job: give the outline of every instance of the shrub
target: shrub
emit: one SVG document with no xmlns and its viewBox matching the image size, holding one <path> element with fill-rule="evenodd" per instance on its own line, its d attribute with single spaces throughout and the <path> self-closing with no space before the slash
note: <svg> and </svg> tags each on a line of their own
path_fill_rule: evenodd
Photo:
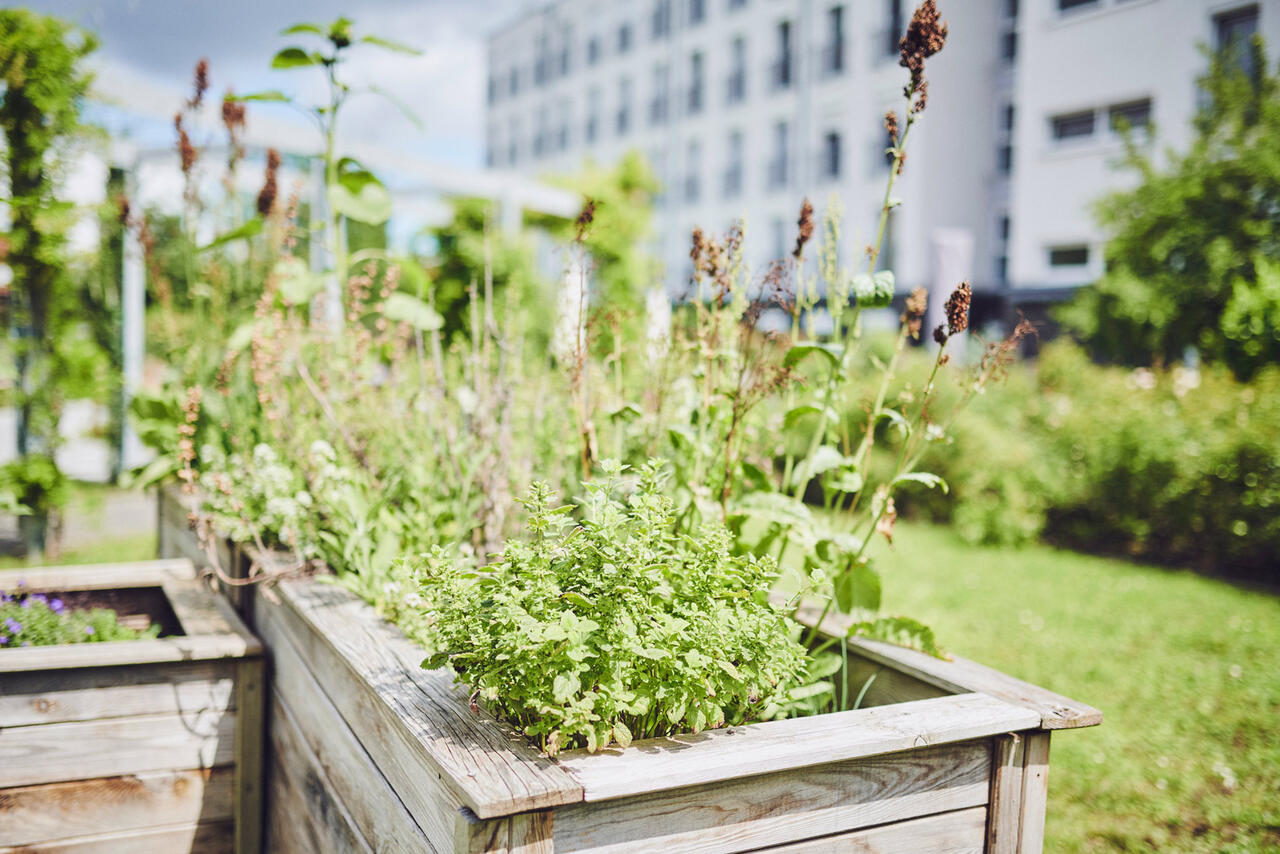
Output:
<svg viewBox="0 0 1280 854">
<path fill-rule="evenodd" d="M 39 593 L 10 595 L 0 592 L 0 648 L 143 639 L 157 637 L 160 627 L 155 624 L 142 632 L 121 625 L 115 612 L 109 609 L 71 610 L 66 608 L 62 600 Z"/>
<path fill-rule="evenodd" d="M 575 526 L 565 514 L 569 507 L 553 508 L 551 490 L 542 484 L 529 492 L 529 542 L 509 541 L 497 563 L 479 570 L 447 560 L 439 550 L 419 570 L 428 611 L 419 635 L 434 652 L 423 666 L 449 666 L 474 695 L 553 753 L 565 747 L 605 748 L 610 744 L 755 720 L 776 713 L 788 690 L 803 674 L 808 655 L 796 639 L 800 629 L 766 599 L 777 569 L 771 559 L 731 554 L 731 536 L 718 524 L 707 524 L 693 537 L 674 534 L 674 504 L 664 493 L 657 463 L 645 467 L 635 493 L 625 500 L 619 496 L 618 465 L 607 466 L 608 477 L 589 485 L 585 519 Z"/>
</svg>

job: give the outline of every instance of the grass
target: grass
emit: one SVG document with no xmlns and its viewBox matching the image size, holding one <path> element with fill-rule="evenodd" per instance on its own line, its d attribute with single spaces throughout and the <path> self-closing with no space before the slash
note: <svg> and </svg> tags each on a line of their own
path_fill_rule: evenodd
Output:
<svg viewBox="0 0 1280 854">
<path fill-rule="evenodd" d="M 62 551 L 55 559 L 47 559 L 45 563 L 63 565 L 123 562 L 141 560 L 150 560 L 156 558 L 156 535 L 152 532 L 124 537 L 107 538 L 90 545 Z M 19 557 L 0 557 L 0 569 L 10 569 L 26 567 L 31 565 L 26 559 Z"/>
<path fill-rule="evenodd" d="M 1272 852 L 1280 850 L 1280 599 L 1198 576 L 1036 546 L 1018 549 L 968 546 L 946 528 L 900 524 L 895 546 L 877 557 L 885 582 L 886 610 L 917 617 L 933 627 L 948 650 L 1103 709 L 1102 727 L 1056 734 L 1053 740 L 1046 852 Z"/>
</svg>

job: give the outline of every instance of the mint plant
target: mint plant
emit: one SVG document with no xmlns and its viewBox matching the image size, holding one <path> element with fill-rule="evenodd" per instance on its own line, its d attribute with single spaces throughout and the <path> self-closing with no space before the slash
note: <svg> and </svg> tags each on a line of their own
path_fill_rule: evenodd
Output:
<svg viewBox="0 0 1280 854">
<path fill-rule="evenodd" d="M 797 641 L 798 627 L 766 597 L 777 572 L 773 559 L 732 554 L 732 538 L 719 523 L 710 523 L 687 535 L 675 534 L 674 508 L 660 463 L 644 465 L 633 493 L 624 496 L 621 464 L 604 460 L 602 479 L 587 484 L 583 521 L 574 524 L 569 507 L 553 507 L 553 492 L 543 483 L 528 492 L 528 541 L 510 539 L 497 562 L 480 570 L 452 559 L 438 548 L 414 568 L 426 609 L 415 633 L 433 652 L 422 664 L 428 668 L 448 666 L 472 692 L 472 703 L 485 705 L 532 737 L 550 754 L 578 746 L 593 751 L 641 739 L 736 724 L 776 714 L 805 673 L 807 654 Z"/>
</svg>

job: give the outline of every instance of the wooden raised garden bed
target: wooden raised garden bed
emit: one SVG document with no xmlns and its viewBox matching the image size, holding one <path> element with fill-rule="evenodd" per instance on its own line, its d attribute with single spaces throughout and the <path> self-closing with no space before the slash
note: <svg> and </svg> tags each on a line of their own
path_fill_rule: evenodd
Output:
<svg viewBox="0 0 1280 854">
<path fill-rule="evenodd" d="M 153 639 L 0 649 L 0 852 L 82 852 L 135 854 L 258 853 L 261 839 L 263 704 L 265 698 L 261 647 L 225 601 L 205 588 L 187 559 L 124 564 L 35 568 L 0 572 L 0 590 L 49 593 L 62 598 L 71 607 L 112 607 L 124 623 L 161 624 L 162 636 Z"/>
<path fill-rule="evenodd" d="M 423 651 L 354 595 L 321 579 L 289 580 L 247 598 L 246 608 L 271 660 L 266 824 L 268 850 L 282 854 L 329 852 L 455 852 L 875 852 L 879 854 L 1041 851 L 1047 797 L 1049 740 L 1052 730 L 1097 725 L 1099 711 L 965 660 L 944 661 L 885 643 L 849 640 L 850 682 L 855 691 L 877 673 L 859 710 L 716 730 L 591 753 L 575 750 L 549 759 L 509 726 L 473 709 L 447 672 L 421 670 Z"/>
</svg>

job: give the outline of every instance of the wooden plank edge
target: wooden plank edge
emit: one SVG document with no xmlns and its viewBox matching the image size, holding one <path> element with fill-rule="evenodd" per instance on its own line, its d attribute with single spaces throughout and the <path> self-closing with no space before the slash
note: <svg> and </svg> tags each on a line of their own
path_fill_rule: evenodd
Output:
<svg viewBox="0 0 1280 854">
<path fill-rule="evenodd" d="M 625 749 L 611 748 L 591 754 L 581 749 L 560 754 L 556 762 L 582 785 L 587 803 L 720 781 L 769 774 L 971 740 L 1036 728 L 1040 719 L 1035 712 L 983 694 L 971 693 L 808 717 L 758 723 L 660 739 L 638 741 Z"/>
<path fill-rule="evenodd" d="M 168 580 L 188 580 L 196 578 L 195 566 L 185 557 L 142 561 L 73 565 L 40 566 L 0 570 L 0 589 L 11 593 L 20 589 L 36 591 L 46 589 L 64 591 L 77 590 L 120 589 L 157 586 Z"/>
<path fill-rule="evenodd" d="M 855 637 L 846 639 L 849 648 L 861 656 L 949 691 L 983 693 L 1037 711 L 1041 716 L 1040 728 L 1048 730 L 1092 727 L 1102 723 L 1103 713 L 1093 707 L 973 661 L 959 657 L 943 660 L 919 651 L 885 642 Z M 818 629 L 825 637 L 844 638 L 851 620 L 844 615 L 829 614 Z M 818 616 L 816 609 L 806 607 L 797 612 L 796 619 L 804 625 L 813 626 Z"/>
<path fill-rule="evenodd" d="M 65 669 L 253 657 L 261 654 L 261 647 L 257 640 L 234 634 L 203 636 L 177 636 L 147 640 L 133 640 L 27 647 L 0 651 L 0 673 Z"/>
</svg>

